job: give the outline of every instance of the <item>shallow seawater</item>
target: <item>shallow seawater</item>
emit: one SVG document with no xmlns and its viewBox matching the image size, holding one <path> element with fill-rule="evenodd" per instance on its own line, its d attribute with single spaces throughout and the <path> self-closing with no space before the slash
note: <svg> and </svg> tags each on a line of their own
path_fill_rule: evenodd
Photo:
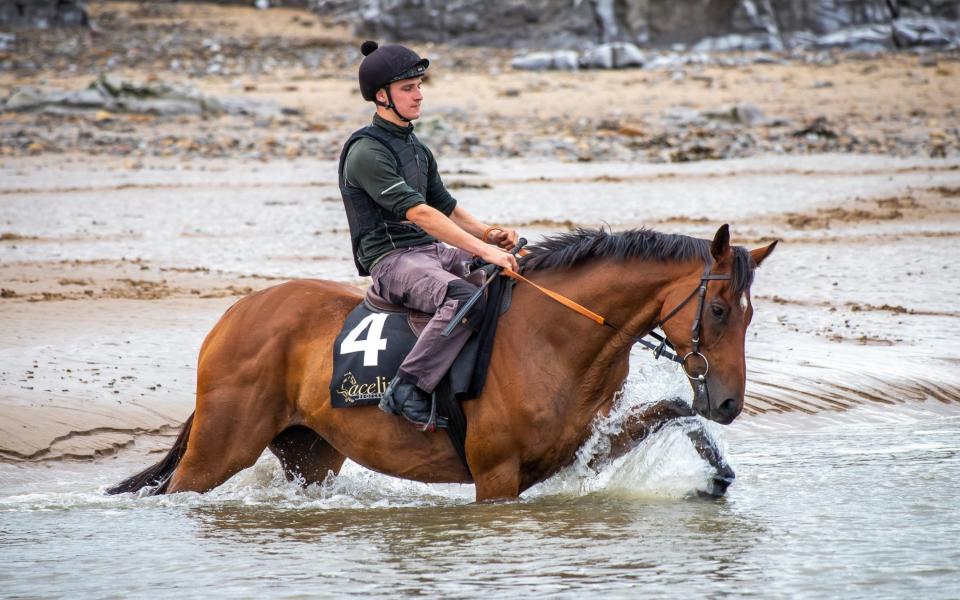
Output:
<svg viewBox="0 0 960 600">
<path fill-rule="evenodd" d="M 952 269 L 956 237 L 888 237 L 864 248 L 845 243 L 784 245 L 758 277 L 755 293 L 795 301 L 791 304 L 760 300 L 749 340 L 750 392 L 778 400 L 848 400 L 855 409 L 840 413 L 744 416 L 729 428 L 692 420 L 663 429 L 631 453 L 595 472 L 585 465 L 604 448 L 601 434 L 589 440 L 575 464 L 512 503 L 475 505 L 473 486 L 416 484 L 382 476 L 348 463 L 339 476 L 305 489 L 286 481 L 270 454 L 213 492 L 155 497 L 105 496 L 102 490 L 160 458 L 137 447 L 100 460 L 0 463 L 0 598 L 201 597 L 494 597 L 596 597 L 960 598 L 960 406 L 923 398 L 934 382 L 947 390 L 939 396 L 956 399 L 955 355 Z M 9 195 L 6 228 L 38 241 L 5 247 L 4 258 L 11 261 L 141 258 L 163 266 L 291 276 L 353 277 L 342 213 L 332 180 L 302 176 L 289 186 L 272 186 L 288 175 L 272 173 L 263 186 L 223 190 L 196 172 L 193 186 L 183 190 L 120 186 L 107 190 Z M 957 185 L 957 172 L 860 171 L 863 158 L 824 158 L 842 163 L 828 180 L 787 170 L 775 178 L 766 172 L 680 182 L 670 177 L 596 185 L 593 176 L 644 174 L 654 167 L 504 163 L 503 172 L 483 167 L 494 189 L 457 192 L 482 217 L 517 224 L 547 219 L 594 223 L 597 214 L 613 215 L 612 227 L 630 227 L 676 216 L 691 218 L 687 233 L 710 236 L 721 218 L 736 224 L 740 236 L 768 234 L 764 220 L 789 211 L 814 211 L 863 196 L 893 196 L 913 186 Z M 26 356 L 61 366 L 93 356 L 142 377 L 140 385 L 163 380 L 162 403 L 143 407 L 163 411 L 191 397 L 195 347 L 209 324 L 198 317 L 186 326 L 161 319 L 120 329 L 117 324 L 140 316 L 119 313 L 107 333 L 33 342 Z M 690 393 L 682 374 L 637 356 L 625 406 Z M 724 498 L 706 501 L 696 496 L 711 474 L 684 433 L 700 427 L 715 441 L 738 475 Z M 844 343 L 813 343 L 810 334 L 843 334 Z M 867 310 L 867 305 L 901 305 L 919 314 Z M 868 346 L 849 343 L 861 335 L 898 345 Z M 125 354 L 110 336 L 135 342 L 137 354 Z M 730 164 L 706 162 L 688 167 L 701 172 Z M 888 273 L 863 268 L 864 255 Z M 789 156 L 775 172 L 801 163 Z M 711 223 L 697 224 L 708 205 Z M 21 358 L 8 351 L 7 370 Z M 560 181 L 570 171 L 583 181 Z"/>
<path fill-rule="evenodd" d="M 212 493 L 149 497 L 101 495 L 103 488 L 157 457 L 122 455 L 90 463 L 64 461 L 29 465 L 0 464 L 0 588 L 4 597 L 124 597 L 135 596 L 307 597 L 344 595 L 475 597 L 481 594 L 512 597 L 679 595 L 790 597 L 955 597 L 960 585 L 960 411 L 913 405 L 894 409 L 865 408 L 839 417 L 800 416 L 756 417 L 727 428 L 695 421 L 666 427 L 633 452 L 595 473 L 583 465 L 601 436 L 591 441 L 577 463 L 512 503 L 475 505 L 472 486 L 415 484 L 375 474 L 348 463 L 340 476 L 306 488 L 285 482 L 276 461 L 268 455 Z M 698 500 L 695 490 L 711 472 L 686 439 L 683 427 L 704 427 L 737 470 L 737 479 L 723 499 Z M 676 378 L 651 389 L 628 385 L 626 401 L 674 392 Z M 902 419 L 891 419 L 890 410 L 902 410 Z"/>
</svg>

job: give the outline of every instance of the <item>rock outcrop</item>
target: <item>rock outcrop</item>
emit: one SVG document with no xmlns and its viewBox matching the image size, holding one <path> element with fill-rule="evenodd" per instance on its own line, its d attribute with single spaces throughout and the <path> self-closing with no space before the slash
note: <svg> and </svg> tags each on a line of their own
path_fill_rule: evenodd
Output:
<svg viewBox="0 0 960 600">
<path fill-rule="evenodd" d="M 98 77 L 86 89 L 69 91 L 57 90 L 44 90 L 31 86 L 16 87 L 6 100 L 0 101 L 0 112 L 44 112 L 52 114 L 71 114 L 89 111 L 103 111 L 107 113 L 135 113 L 161 115 L 212 115 L 225 114 L 270 117 L 297 113 L 291 109 L 284 109 L 274 102 L 263 101 L 259 102 L 241 98 L 217 98 L 202 94 L 193 88 L 166 84 L 161 82 L 146 84 L 128 81 L 109 74 Z"/>
<path fill-rule="evenodd" d="M 358 35 L 381 39 L 524 48 L 579 49 L 601 43 L 623 42 L 646 46 L 667 46 L 678 43 L 690 45 L 705 39 L 716 39 L 711 49 L 760 49 L 781 50 L 827 34 L 848 32 L 853 45 L 862 44 L 864 35 L 883 36 L 883 45 L 899 47 L 904 40 L 908 44 L 957 45 L 957 37 L 949 24 L 960 19 L 960 3 L 955 0 L 393 0 L 366 0 L 360 3 L 343 0 L 314 0 L 314 10 L 322 14 L 338 16 L 353 24 Z M 862 35 L 859 28 L 882 25 L 879 31 Z M 868 41 L 876 47 L 875 38 Z"/>
</svg>

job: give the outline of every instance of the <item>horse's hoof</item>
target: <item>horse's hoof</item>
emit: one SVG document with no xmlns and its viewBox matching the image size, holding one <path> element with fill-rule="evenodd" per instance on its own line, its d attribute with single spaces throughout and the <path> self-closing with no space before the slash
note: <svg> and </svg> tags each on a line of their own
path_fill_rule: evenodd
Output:
<svg viewBox="0 0 960 600">
<path fill-rule="evenodd" d="M 719 498 L 724 496 L 728 488 L 734 482 L 735 476 L 732 472 L 728 475 L 716 475 L 709 480 L 706 490 L 698 490 L 698 496 L 702 498 Z"/>
</svg>

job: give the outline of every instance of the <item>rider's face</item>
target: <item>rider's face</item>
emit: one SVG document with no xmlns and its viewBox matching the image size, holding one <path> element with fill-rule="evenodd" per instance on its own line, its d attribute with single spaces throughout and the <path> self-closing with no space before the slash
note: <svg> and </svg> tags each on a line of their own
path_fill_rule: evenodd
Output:
<svg viewBox="0 0 960 600">
<path fill-rule="evenodd" d="M 421 91 L 422 77 L 416 77 L 395 82 L 390 85 L 390 90 L 393 101 L 399 112 L 405 117 L 409 119 L 414 120 L 420 117 L 423 96 Z M 377 94 L 383 94 L 383 101 L 387 100 L 384 92 L 381 91 Z"/>
</svg>

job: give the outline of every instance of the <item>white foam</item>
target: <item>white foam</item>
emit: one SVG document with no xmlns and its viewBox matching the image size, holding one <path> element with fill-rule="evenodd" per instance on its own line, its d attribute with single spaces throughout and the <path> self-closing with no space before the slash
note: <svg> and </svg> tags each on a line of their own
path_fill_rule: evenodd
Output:
<svg viewBox="0 0 960 600">
<path fill-rule="evenodd" d="M 655 362 L 647 354 L 637 351 L 633 360 L 634 368 L 609 416 L 595 421 L 591 436 L 578 452 L 575 462 L 552 478 L 533 488 L 527 495 L 534 497 L 557 494 L 577 496 L 596 493 L 656 498 L 680 498 L 709 488 L 709 482 L 716 470 L 702 459 L 696 451 L 687 434 L 694 430 L 704 431 L 723 457 L 727 454 L 726 442 L 720 427 L 699 417 L 684 418 L 669 424 L 645 439 L 629 453 L 615 460 L 602 460 L 610 451 L 609 438 L 620 432 L 627 418 L 653 403 L 670 398 L 679 398 L 691 402 L 692 391 L 683 374 L 671 363 L 665 361 Z"/>
</svg>

